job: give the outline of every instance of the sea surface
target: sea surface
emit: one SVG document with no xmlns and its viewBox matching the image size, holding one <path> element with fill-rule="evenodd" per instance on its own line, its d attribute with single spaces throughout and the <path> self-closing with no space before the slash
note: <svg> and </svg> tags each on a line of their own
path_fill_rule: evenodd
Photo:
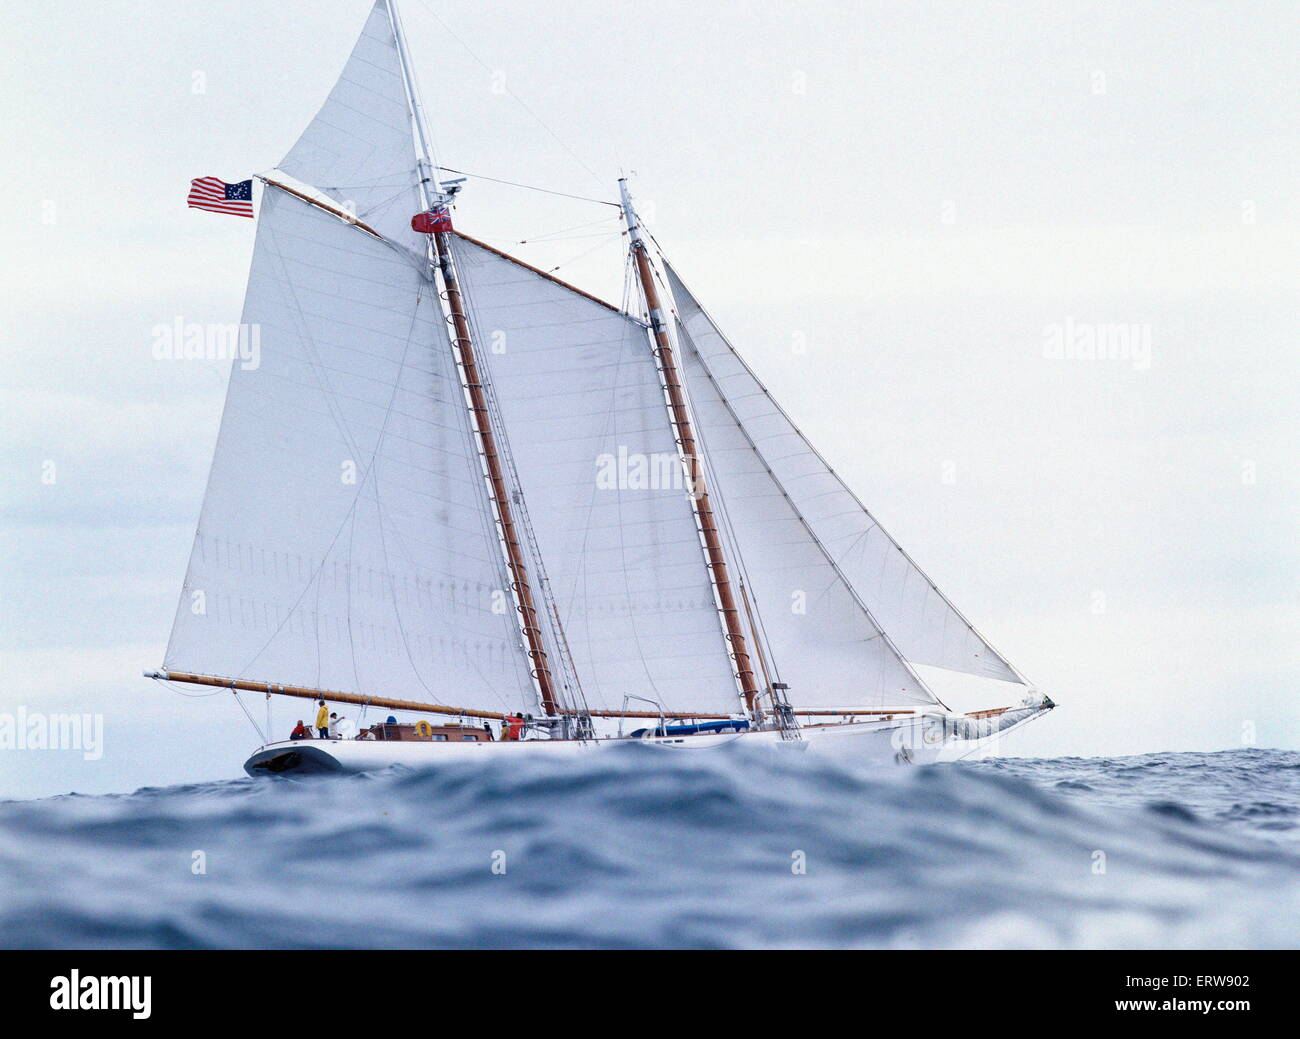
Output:
<svg viewBox="0 0 1300 1039">
<path fill-rule="evenodd" d="M 1162 947 L 1293 947 L 1300 943 L 1300 753 L 1262 750 L 1148 755 L 1109 759 L 994 759 L 965 764 L 871 770 L 816 756 L 756 750 L 675 755 L 635 746 L 568 761 L 453 766 L 352 777 L 246 779 L 103 795 L 0 802 L 0 945 L 7 947 Z"/>
</svg>

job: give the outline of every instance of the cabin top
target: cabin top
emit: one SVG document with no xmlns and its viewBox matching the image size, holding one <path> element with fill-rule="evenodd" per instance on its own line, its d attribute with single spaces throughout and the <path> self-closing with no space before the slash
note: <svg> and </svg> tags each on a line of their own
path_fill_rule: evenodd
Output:
<svg viewBox="0 0 1300 1039">
<path fill-rule="evenodd" d="M 378 723 L 362 731 L 359 738 L 386 741 L 457 742 L 488 742 L 494 739 L 492 732 L 485 727 L 475 727 L 456 723 L 434 724 L 424 720 L 414 723 Z"/>
</svg>

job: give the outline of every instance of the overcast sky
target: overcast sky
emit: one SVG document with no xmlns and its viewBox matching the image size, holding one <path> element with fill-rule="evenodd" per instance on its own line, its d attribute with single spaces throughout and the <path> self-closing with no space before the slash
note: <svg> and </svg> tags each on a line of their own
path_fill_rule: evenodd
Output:
<svg viewBox="0 0 1300 1039">
<path fill-rule="evenodd" d="M 1300 15 L 1293 3 L 729 3 L 670 0 L 535 4 L 458 0 L 407 0 L 402 7 L 444 166 L 608 200 L 626 170 L 663 249 L 788 411 L 910 553 L 1003 653 L 1063 707 L 1018 735 L 1008 750 L 1045 755 L 1300 746 L 1297 617 L 1298 148 Z M 152 358 L 156 324 L 238 321 L 254 223 L 185 208 L 190 177 L 244 178 L 275 166 L 325 98 L 366 16 L 371 0 L 278 4 L 103 1 L 6 5 L 3 15 L 3 305 L 1 374 L 0 713 L 81 711 L 104 716 L 104 757 L 89 762 L 76 752 L 0 751 L 0 797 L 100 791 L 236 775 L 257 737 L 228 694 L 187 699 L 139 676 L 161 663 L 215 438 L 228 364 Z M 476 180 L 464 191 L 458 226 L 618 302 L 623 286 L 614 210 Z M 1126 326 L 1139 346 L 1126 358 L 1054 357 L 1063 330 Z M 291 703 L 276 706 L 277 730 L 304 713 Z"/>
</svg>

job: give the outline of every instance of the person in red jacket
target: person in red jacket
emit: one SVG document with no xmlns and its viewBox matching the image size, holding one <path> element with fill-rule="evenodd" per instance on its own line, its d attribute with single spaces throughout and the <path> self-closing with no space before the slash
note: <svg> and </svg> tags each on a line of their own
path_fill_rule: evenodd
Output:
<svg viewBox="0 0 1300 1039">
<path fill-rule="evenodd" d="M 518 716 L 506 715 L 503 719 L 501 741 L 513 741 L 519 739 L 525 724 L 523 718 Z"/>
<path fill-rule="evenodd" d="M 297 740 L 310 738 L 310 730 L 306 727 L 300 718 L 291 733 L 290 740 Z"/>
</svg>

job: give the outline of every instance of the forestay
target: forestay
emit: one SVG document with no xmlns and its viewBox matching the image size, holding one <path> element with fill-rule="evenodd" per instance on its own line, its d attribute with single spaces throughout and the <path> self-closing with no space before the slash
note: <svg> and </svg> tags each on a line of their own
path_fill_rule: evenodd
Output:
<svg viewBox="0 0 1300 1039">
<path fill-rule="evenodd" d="M 406 259 L 375 237 L 291 196 L 269 187 L 264 194 L 243 320 L 259 336 L 257 366 L 235 362 L 198 531 L 166 658 L 169 670 L 390 697 L 517 710 L 535 703 L 480 467 L 439 301 L 433 286 Z"/>
<path fill-rule="evenodd" d="M 789 598 L 797 590 L 807 590 L 810 605 L 826 623 L 834 623 L 848 594 L 859 600 L 908 662 L 1018 683 L 1025 680 L 982 638 L 915 564 L 808 443 L 717 328 L 671 268 L 666 269 L 688 346 L 686 361 L 693 400 L 733 523 L 742 533 L 740 547 L 751 569 L 765 584 L 775 571 L 771 548 L 788 540 L 801 544 L 783 573 L 778 599 L 785 598 L 780 613 L 789 613 Z M 790 584 L 802 561 L 811 565 L 805 584 Z M 818 638 L 814 623 L 800 626 L 798 639 Z M 824 550 L 819 564 L 810 543 L 813 539 Z M 764 610 L 764 623 L 776 628 L 773 611 Z M 796 537 L 792 517 L 797 517 L 805 533 Z M 792 631 L 787 644 L 792 648 L 798 641 Z"/>
<path fill-rule="evenodd" d="M 537 540 L 576 667 L 591 708 L 619 709 L 628 694 L 656 701 L 668 710 L 726 713 L 739 709 L 738 693 L 656 364 L 643 326 L 623 314 L 474 243 L 461 240 L 456 245 L 457 268 L 469 300 L 480 354 L 485 358 Z"/>
</svg>

